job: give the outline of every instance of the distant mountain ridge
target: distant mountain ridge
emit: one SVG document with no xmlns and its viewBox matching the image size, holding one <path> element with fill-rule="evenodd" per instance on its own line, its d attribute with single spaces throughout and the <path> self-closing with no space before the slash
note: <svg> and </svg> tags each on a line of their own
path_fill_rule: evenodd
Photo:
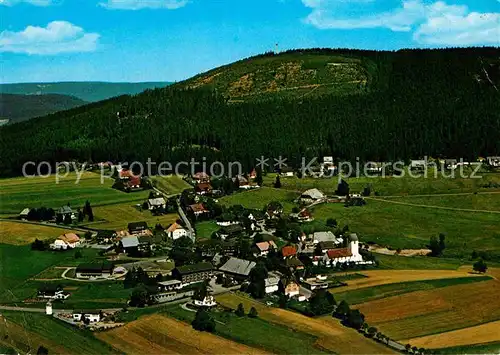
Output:
<svg viewBox="0 0 500 355">
<path fill-rule="evenodd" d="M 67 110 L 87 104 L 87 102 L 73 96 L 56 94 L 30 95 L 6 94 L 2 93 L 0 96 L 0 118 L 4 121 L 0 124 L 11 124 L 24 121 L 36 117 L 44 116 L 50 114 L 60 111 Z"/>
<path fill-rule="evenodd" d="M 133 83 L 125 82 L 121 83 L 103 82 L 50 82 L 48 83 L 22 83 L 0 84 L 0 93 L 5 94 L 30 95 L 36 95 L 55 94 L 72 96 L 87 102 L 94 102 L 108 99 L 112 97 L 124 95 L 134 95 L 142 92 L 147 89 L 162 88 L 172 84 L 169 82 L 145 82 Z"/>
</svg>

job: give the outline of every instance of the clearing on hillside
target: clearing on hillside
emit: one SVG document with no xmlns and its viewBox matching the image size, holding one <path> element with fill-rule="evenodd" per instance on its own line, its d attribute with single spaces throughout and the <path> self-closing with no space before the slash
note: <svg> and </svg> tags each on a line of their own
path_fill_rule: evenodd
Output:
<svg viewBox="0 0 500 355">
<path fill-rule="evenodd" d="M 283 309 L 268 307 L 247 297 L 231 293 L 216 296 L 217 302 L 227 307 L 236 309 L 239 303 L 243 303 L 246 310 L 253 306 L 259 311 L 259 317 L 269 322 L 282 325 L 291 329 L 313 335 L 319 337 L 315 345 L 334 353 L 341 354 L 366 353 L 389 354 L 394 352 L 382 345 L 364 337 L 354 330 L 343 326 L 335 319 L 330 316 L 318 318 L 312 318 L 293 312 Z"/>
<path fill-rule="evenodd" d="M 52 227 L 51 226 L 37 225 L 12 221 L 0 221 L 0 244 L 4 244 L 23 245 L 32 243 L 35 239 L 44 240 L 53 238 L 54 239 L 63 234 L 73 232 L 72 230 L 68 229 Z"/>
<path fill-rule="evenodd" d="M 241 205 L 246 208 L 262 210 L 267 204 L 273 201 L 278 201 L 283 204 L 285 214 L 286 213 L 290 213 L 295 204 L 293 202 L 300 194 L 286 190 L 264 187 L 255 190 L 246 191 L 233 194 L 220 199 L 220 203 L 227 206 L 234 205 Z"/>
<path fill-rule="evenodd" d="M 237 343 L 209 333 L 196 331 L 188 324 L 160 315 L 153 315 L 143 317 L 122 327 L 99 333 L 95 336 L 116 348 L 128 354 L 223 354 L 265 354 L 266 352 Z"/>
</svg>

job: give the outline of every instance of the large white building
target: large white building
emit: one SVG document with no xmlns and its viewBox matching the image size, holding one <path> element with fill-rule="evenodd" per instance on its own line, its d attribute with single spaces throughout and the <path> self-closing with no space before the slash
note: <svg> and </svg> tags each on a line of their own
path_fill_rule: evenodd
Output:
<svg viewBox="0 0 500 355">
<path fill-rule="evenodd" d="M 362 263 L 363 261 L 362 255 L 359 252 L 359 242 L 358 238 L 356 234 L 351 234 L 349 237 L 349 245 L 345 248 L 339 248 L 327 250 L 321 259 L 323 263 L 327 266 L 334 266 L 338 264 L 346 263 L 351 262 L 358 263 Z"/>
</svg>

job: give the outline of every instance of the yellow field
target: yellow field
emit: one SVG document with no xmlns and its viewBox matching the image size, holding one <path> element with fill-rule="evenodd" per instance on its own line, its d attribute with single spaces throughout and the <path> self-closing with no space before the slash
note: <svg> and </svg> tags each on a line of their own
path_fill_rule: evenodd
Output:
<svg viewBox="0 0 500 355">
<path fill-rule="evenodd" d="M 243 296 L 228 293 L 216 297 L 217 301 L 224 306 L 236 309 L 239 303 L 243 303 L 246 310 L 253 306 L 259 311 L 259 317 L 269 322 L 279 324 L 294 330 L 306 333 L 318 337 L 318 339 L 315 344 L 329 351 L 339 354 L 367 353 L 374 354 L 390 354 L 394 352 L 380 344 L 366 338 L 353 329 L 342 326 L 339 321 L 329 316 L 318 318 L 311 318 L 297 313 L 282 309 L 269 307 Z"/>
<path fill-rule="evenodd" d="M 496 321 L 476 326 L 448 332 L 402 341 L 405 343 L 409 343 L 413 346 L 422 347 L 432 349 L 438 348 L 459 346 L 480 344 L 500 341 L 500 321 Z"/>
<path fill-rule="evenodd" d="M 23 245 L 31 243 L 36 239 L 42 240 L 56 238 L 60 235 L 66 233 L 71 232 L 71 230 L 67 230 L 60 228 L 56 228 L 48 226 L 6 221 L 0 221 L 0 243 L 18 245 Z"/>
<path fill-rule="evenodd" d="M 111 345 L 117 349 L 127 354 L 212 354 L 266 354 L 264 351 L 246 346 L 209 333 L 196 331 L 188 324 L 160 315 L 141 317 L 141 318 L 122 327 L 96 334 L 97 337 Z"/>
<path fill-rule="evenodd" d="M 177 214 L 171 214 L 160 216 L 153 216 L 149 210 L 139 211 L 133 204 L 128 203 L 94 207 L 93 211 L 95 218 L 95 222 L 86 224 L 90 227 L 94 228 L 114 230 L 126 229 L 129 222 L 147 221 L 149 227 L 154 227 L 158 222 L 164 226 L 167 226 L 174 222 L 179 218 Z M 101 222 L 101 219 L 106 220 Z"/>
<path fill-rule="evenodd" d="M 469 267 L 465 268 L 461 268 L 458 270 L 374 270 L 355 272 L 364 275 L 368 278 L 364 278 L 349 280 L 347 286 L 330 289 L 331 292 L 343 292 L 361 288 L 372 287 L 387 284 L 416 281 L 464 277 L 476 277 L 481 275 L 468 273 L 472 269 Z"/>
<path fill-rule="evenodd" d="M 477 283 L 452 286 L 425 291 L 419 291 L 360 304 L 357 308 L 366 316 L 366 322 L 378 328 L 387 335 L 395 339 L 409 339 L 452 330 L 479 325 L 483 323 L 495 321 L 500 319 L 500 281 L 494 280 Z"/>
</svg>

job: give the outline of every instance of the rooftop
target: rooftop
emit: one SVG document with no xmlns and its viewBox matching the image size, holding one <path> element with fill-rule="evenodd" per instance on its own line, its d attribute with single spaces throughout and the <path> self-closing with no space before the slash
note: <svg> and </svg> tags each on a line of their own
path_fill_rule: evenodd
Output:
<svg viewBox="0 0 500 355">
<path fill-rule="evenodd" d="M 182 275 L 187 274 L 189 274 L 199 272 L 212 271 L 214 266 L 210 263 L 206 262 L 205 262 L 200 263 L 187 265 L 184 265 L 176 268 L 177 272 Z"/>
<path fill-rule="evenodd" d="M 255 262 L 237 258 L 231 257 L 226 263 L 219 268 L 220 271 L 226 272 L 230 273 L 244 276 L 248 276 L 251 270 L 256 266 Z"/>
</svg>

